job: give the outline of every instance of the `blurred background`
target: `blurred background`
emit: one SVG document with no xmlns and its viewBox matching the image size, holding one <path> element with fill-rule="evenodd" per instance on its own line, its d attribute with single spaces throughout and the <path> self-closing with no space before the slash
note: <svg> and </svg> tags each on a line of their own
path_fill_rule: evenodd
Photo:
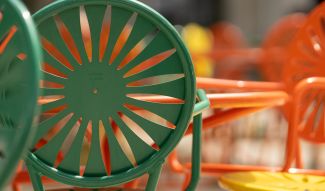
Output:
<svg viewBox="0 0 325 191">
<path fill-rule="evenodd" d="M 191 52 L 199 52 L 214 48 L 228 48 L 234 46 L 241 48 L 250 48 L 261 47 L 266 40 L 268 34 L 272 26 L 282 18 L 290 14 L 298 12 L 306 14 L 318 4 L 323 1 L 317 0 L 207 0 L 142 0 L 142 2 L 152 7 L 167 18 L 181 33 Z M 253 164 L 273 166 L 282 166 L 283 160 L 287 128 L 287 122 L 282 111 L 278 108 L 273 108 L 221 125 L 217 128 L 204 132 L 203 137 L 203 145 L 202 162 L 216 162 L 240 164 Z M 269 80 L 262 75 L 256 67 L 252 67 L 245 65 L 245 68 L 240 68 L 236 62 L 258 62 L 252 59 L 233 58 L 230 56 L 223 59 L 215 60 L 193 57 L 197 76 L 247 80 L 258 80 L 265 81 Z M 314 147 L 302 141 L 303 157 L 306 167 L 311 168 L 325 169 L 325 147 Z M 192 137 L 185 137 L 178 147 L 179 155 L 182 161 L 189 161 L 190 155 L 190 150 L 188 146 Z M 24 0 L 31 11 L 34 12 L 52 1 L 49 0 Z M 213 178 L 208 180 L 202 179 L 199 190 L 215 190 L 217 180 Z M 232 64 L 238 66 L 239 70 L 246 70 L 240 74 L 230 75 L 226 74 L 224 66 L 232 66 Z M 214 28 L 218 28 L 220 23 L 226 23 L 230 29 L 223 30 L 222 36 L 223 41 L 216 38 Z M 178 186 L 177 181 L 170 181 L 164 175 L 163 180 L 168 180 L 170 187 L 163 185 L 160 190 L 173 190 Z M 168 177 L 173 177 L 176 175 L 171 175 Z"/>
<path fill-rule="evenodd" d="M 249 39 L 261 39 L 270 25 L 283 16 L 298 11 L 307 12 L 313 8 L 318 3 L 323 0 L 271 0 L 273 1 L 265 0 L 244 0 L 246 1 L 238 0 L 140 0 L 144 3 L 152 7 L 167 18 L 173 25 L 184 25 L 193 22 L 206 26 L 211 25 L 219 21 L 228 21 L 239 27 Z M 24 1 L 33 13 L 42 7 L 53 1 L 54 0 L 24 0 Z"/>
</svg>

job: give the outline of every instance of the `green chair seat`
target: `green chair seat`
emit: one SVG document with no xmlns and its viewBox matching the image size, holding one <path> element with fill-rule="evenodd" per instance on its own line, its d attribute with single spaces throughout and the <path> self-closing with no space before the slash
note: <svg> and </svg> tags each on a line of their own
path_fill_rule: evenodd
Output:
<svg viewBox="0 0 325 191">
<path fill-rule="evenodd" d="M 32 127 L 33 118 L 35 111 L 38 93 L 39 73 L 39 65 L 41 62 L 41 51 L 32 19 L 27 10 L 19 1 L 11 0 L 1 0 L 0 5 L 0 109 L 0 191 L 10 178 L 19 160 L 29 144 L 34 131 Z"/>
</svg>

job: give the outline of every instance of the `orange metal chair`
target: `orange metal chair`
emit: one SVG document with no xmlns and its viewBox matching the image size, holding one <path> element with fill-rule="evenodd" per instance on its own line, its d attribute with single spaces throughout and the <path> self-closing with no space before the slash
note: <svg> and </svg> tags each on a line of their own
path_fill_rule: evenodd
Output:
<svg viewBox="0 0 325 191">
<path fill-rule="evenodd" d="M 210 51 L 216 52 L 220 51 L 226 53 L 227 55 L 227 51 L 241 50 L 248 49 L 248 43 L 246 40 L 244 35 L 240 29 L 234 25 L 228 22 L 219 22 L 214 24 L 210 27 L 213 37 L 213 49 Z M 240 79 L 250 79 L 249 73 L 251 69 L 256 66 L 251 62 L 251 58 L 248 56 L 237 55 L 235 51 L 234 54 L 223 57 L 213 59 L 214 67 L 214 75 L 213 77 L 225 79 L 231 79 L 235 80 Z"/>
<path fill-rule="evenodd" d="M 213 45 L 214 49 L 228 49 L 243 48 L 247 48 L 248 44 L 246 40 L 244 35 L 239 28 L 228 22 L 220 22 L 213 24 L 210 28 L 213 35 L 213 41 L 214 41 Z"/>
<path fill-rule="evenodd" d="M 205 56 L 208 56 L 218 60 L 232 55 L 244 57 L 245 55 L 255 61 L 260 70 L 267 80 L 272 82 L 237 81 L 207 78 L 198 78 L 197 82 L 198 87 L 204 89 L 212 91 L 217 91 L 236 92 L 268 91 L 287 90 L 287 83 L 283 80 L 281 81 L 284 66 L 288 57 L 289 51 L 287 51 L 290 45 L 295 43 L 291 43 L 295 34 L 302 26 L 306 20 L 306 16 L 301 13 L 295 13 L 282 18 L 272 26 L 263 43 L 262 48 L 240 49 L 227 49 L 213 52 Z M 217 121 L 224 121 L 218 116 L 212 116 L 204 120 L 204 128 L 213 128 L 217 126 Z M 230 112 L 234 118 L 237 118 L 249 114 L 251 109 L 243 111 L 241 110 L 235 109 Z M 282 110 L 285 116 L 287 116 L 287 106 L 285 105 Z M 240 33 L 235 31 L 236 28 L 228 26 L 234 30 L 233 33 Z M 225 28 L 227 26 L 220 25 Z M 220 27 L 216 27 L 221 31 Z"/>
<path fill-rule="evenodd" d="M 197 78 L 197 87 L 211 91 L 241 92 L 262 91 L 270 91 L 285 90 L 286 86 L 277 79 L 275 79 L 275 75 L 278 78 L 282 76 L 279 72 L 269 69 L 274 67 L 279 68 L 283 67 L 286 54 L 276 54 L 276 52 L 283 52 L 291 42 L 293 34 L 299 29 L 305 20 L 305 15 L 298 13 L 295 14 L 289 15 L 281 19 L 273 25 L 268 35 L 267 36 L 262 48 L 243 48 L 248 46 L 247 45 L 239 29 L 236 27 L 228 23 L 220 23 L 212 26 L 212 32 L 215 44 L 213 49 L 209 53 L 207 50 L 210 46 L 206 47 L 203 52 L 197 51 L 191 51 L 195 62 L 195 58 L 204 56 L 214 60 L 216 62 L 226 59 L 228 57 L 236 57 L 235 64 L 229 68 L 218 64 L 214 65 L 216 69 L 222 71 L 222 77 L 229 78 L 235 78 L 242 77 L 242 73 L 243 67 L 247 67 L 246 63 L 255 63 L 260 69 L 267 79 L 269 81 L 276 81 L 274 82 L 264 82 L 242 81 L 228 80 L 208 78 Z M 251 108 L 230 109 L 225 114 L 227 121 L 231 120 L 230 116 L 237 118 L 253 112 Z M 216 127 L 219 121 L 223 121 L 223 119 L 219 113 L 204 119 L 204 129 Z M 201 30 L 201 35 L 204 33 L 202 28 L 200 28 L 195 30 Z M 193 39 L 191 46 L 195 46 L 195 43 Z M 238 65 L 239 60 L 245 60 Z M 231 38 L 231 35 L 235 35 L 234 39 Z M 188 132 L 191 132 L 191 125 L 190 127 Z M 254 111 L 259 111 L 260 110 L 255 109 Z M 228 73 L 226 69 L 230 70 Z"/>
<path fill-rule="evenodd" d="M 266 87 L 264 92 L 250 92 L 228 93 L 219 93 L 207 94 L 211 104 L 210 107 L 214 109 L 220 109 L 215 113 L 213 115 L 203 119 L 203 127 L 205 131 L 210 128 L 214 128 L 223 123 L 237 119 L 240 117 L 275 106 L 282 106 L 291 100 L 286 91 L 276 91 L 272 89 L 282 89 L 275 83 L 270 83 L 264 82 Z M 210 164 L 202 163 L 202 172 L 207 173 L 218 173 L 220 174 L 229 171 L 236 171 L 241 170 L 245 171 L 252 170 L 268 170 L 272 169 L 267 167 L 253 166 L 227 165 L 228 164 Z M 169 163 L 174 171 L 180 173 L 184 173 L 186 177 L 183 187 L 184 189 L 190 180 L 190 175 L 191 163 L 181 164 L 178 159 L 177 152 L 175 151 L 169 156 Z M 213 87 L 231 89 L 242 87 L 253 90 L 263 85 L 263 82 L 243 82 L 241 83 L 234 84 L 220 83 L 223 85 L 218 87 L 219 83 L 215 83 Z M 206 79 L 202 79 L 201 84 L 206 81 L 215 82 L 220 80 Z M 186 134 L 190 134 L 192 130 L 192 126 L 191 124 Z M 223 81 L 221 79 L 220 82 L 230 82 L 227 80 Z M 206 87 L 204 83 L 200 86 Z M 209 89 L 214 84 L 210 84 Z M 267 86 L 268 83 L 272 86 Z"/>
<path fill-rule="evenodd" d="M 286 62 L 288 52 L 287 50 L 295 35 L 305 22 L 306 20 L 306 15 L 302 13 L 296 13 L 288 15 L 282 18 L 273 25 L 268 32 L 262 45 L 263 51 L 264 49 L 264 54 L 262 55 L 260 65 L 258 65 L 265 79 L 269 81 L 278 82 L 282 81 L 282 75 L 284 66 L 283 66 Z"/>
<path fill-rule="evenodd" d="M 293 39 L 287 47 L 287 56 L 285 64 L 283 66 L 282 80 L 283 82 L 282 86 L 288 94 L 293 96 L 293 100 L 289 100 L 288 111 L 292 116 L 288 115 L 288 119 L 290 123 L 289 130 L 285 165 L 282 167 L 246 166 L 221 164 L 202 164 L 202 171 L 206 173 L 211 173 L 219 175 L 231 172 L 264 171 L 286 171 L 292 173 L 296 173 L 320 175 L 325 175 L 323 171 L 308 170 L 304 170 L 302 165 L 298 136 L 315 143 L 323 143 L 324 139 L 323 107 L 324 97 L 323 89 L 325 80 L 321 78 L 307 78 L 310 77 L 321 77 L 325 76 L 325 68 L 322 64 L 322 60 L 325 55 L 324 50 L 324 44 L 325 2 L 313 10 L 295 35 Z M 190 164 L 182 165 L 177 159 L 175 151 L 170 158 L 170 163 L 175 171 L 185 173 L 189 173 L 188 169 L 191 165 Z M 241 173 L 237 176 L 233 177 L 230 175 L 220 179 L 230 187 L 227 181 L 234 182 L 234 178 L 239 181 L 240 178 L 250 181 L 255 178 L 259 178 L 259 173 L 255 174 L 245 174 L 254 178 L 248 179 L 244 179 Z M 268 190 L 264 187 L 257 188 L 255 187 L 244 188 L 240 187 L 242 183 L 238 183 L 236 187 L 232 187 L 232 189 L 245 190 Z M 214 127 L 215 125 L 206 119 L 204 128 Z M 302 177 L 307 177 L 306 181 L 313 181 L 315 177 L 301 176 L 297 176 L 298 181 Z M 294 163 L 297 168 L 290 168 Z M 323 182 L 323 177 L 316 177 Z M 223 120 L 214 120 L 217 122 L 223 122 Z M 253 185 L 246 182 L 245 185 Z M 279 186 L 277 189 L 268 189 L 271 190 L 278 190 Z M 281 83 L 277 84 L 281 87 Z M 287 176 L 287 174 L 282 175 Z"/>
<path fill-rule="evenodd" d="M 249 190 L 260 191 L 265 190 L 272 191 L 272 190 L 276 191 L 280 189 L 285 191 L 294 190 L 308 190 L 310 191 L 323 190 L 325 186 L 325 171 L 295 168 L 291 168 L 295 161 L 302 160 L 296 157 L 300 155 L 300 149 L 295 145 L 299 145 L 299 138 L 303 139 L 311 143 L 318 144 L 325 144 L 325 116 L 323 103 L 325 99 L 325 78 L 314 77 L 302 80 L 293 90 L 292 111 L 292 115 L 290 119 L 287 140 L 285 166 L 281 169 L 271 169 L 267 172 L 263 172 L 257 171 L 228 173 L 220 177 L 220 182 L 222 186 L 230 190 L 239 191 Z M 316 118 L 318 114 L 320 118 Z"/>
<path fill-rule="evenodd" d="M 212 49 L 204 54 L 199 52 L 192 52 L 194 58 L 204 56 L 213 59 L 215 63 L 215 67 L 217 71 L 215 77 L 220 78 L 238 80 L 247 79 L 247 73 L 245 77 L 245 72 L 253 67 L 258 68 L 265 80 L 269 81 L 280 82 L 282 74 L 282 69 L 287 55 L 287 51 L 285 51 L 292 40 L 295 34 L 301 27 L 304 24 L 306 16 L 302 13 L 295 13 L 283 17 L 274 24 L 272 26 L 265 37 L 261 47 L 257 48 L 249 48 L 240 30 L 236 27 L 228 23 L 223 22 L 213 25 L 211 29 L 213 35 L 214 45 Z"/>
<path fill-rule="evenodd" d="M 211 91 L 234 92 L 238 93 L 233 93 L 208 95 L 211 100 L 211 107 L 218 110 L 213 115 L 208 117 L 203 120 L 203 129 L 215 128 L 219 125 L 239 118 L 258 111 L 277 105 L 273 103 L 279 103 L 276 97 L 273 97 L 273 91 L 282 91 L 286 90 L 286 86 L 284 83 L 276 82 L 263 82 L 243 81 L 227 80 L 207 78 L 197 78 L 197 87 Z M 275 71 L 267 71 L 269 67 L 263 67 L 268 64 L 281 64 L 283 67 L 283 63 L 276 62 L 281 59 L 284 63 L 285 58 L 284 54 L 277 55 L 273 52 L 285 49 L 291 41 L 293 37 L 286 35 L 289 33 L 293 34 L 300 28 L 305 16 L 302 14 L 293 14 L 282 19 L 273 26 L 270 33 L 267 37 L 262 49 L 237 49 L 221 50 L 221 52 L 214 52 L 217 54 L 207 55 L 217 59 L 222 59 L 227 56 L 236 55 L 245 55 L 245 53 L 250 53 L 249 56 L 258 60 L 260 69 L 266 73 Z M 220 165 L 214 170 L 215 164 L 203 164 L 202 170 L 207 173 L 214 172 L 219 172 L 243 170 L 271 170 L 267 167 L 253 166 Z M 190 172 L 179 163 L 176 152 L 174 152 L 169 159 L 174 170 L 178 172 Z M 282 97 L 285 101 L 278 105 L 285 107 L 285 103 L 289 100 L 287 95 L 283 94 Z M 190 126 L 187 132 L 187 135 L 191 133 L 192 126 Z M 269 80 L 273 79 L 273 80 L 277 81 L 269 75 Z M 265 55 L 273 55 L 273 57 L 268 57 Z M 187 180 L 189 180 L 189 174 L 187 174 Z M 258 101 L 262 99 L 262 103 Z M 217 102 L 217 105 L 212 104 Z"/>
</svg>

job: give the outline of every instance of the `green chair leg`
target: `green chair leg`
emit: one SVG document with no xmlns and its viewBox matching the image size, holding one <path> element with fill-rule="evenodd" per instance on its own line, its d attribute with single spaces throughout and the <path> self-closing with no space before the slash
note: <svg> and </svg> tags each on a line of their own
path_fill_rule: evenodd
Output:
<svg viewBox="0 0 325 191">
<path fill-rule="evenodd" d="M 28 161 L 26 161 L 26 166 L 28 170 L 29 174 L 34 190 L 35 191 L 44 191 L 44 189 L 42 183 L 40 174 L 36 171 Z"/>
<path fill-rule="evenodd" d="M 201 166 L 200 167 L 201 161 L 201 136 L 202 118 L 202 114 L 200 114 L 194 117 L 194 124 L 193 129 L 194 127 L 193 135 L 192 154 L 192 167 L 191 178 L 190 183 L 186 189 L 188 191 L 196 190 L 195 189 L 199 181 L 200 176 L 200 172 Z"/>
<path fill-rule="evenodd" d="M 188 191 L 196 190 L 195 189 L 199 181 L 200 176 L 201 164 L 201 138 L 202 118 L 202 112 L 209 107 L 210 103 L 208 99 L 204 90 L 199 89 L 197 92 L 197 96 L 199 101 L 195 104 L 193 115 L 194 117 L 193 128 L 192 153 L 192 167 L 191 176 L 189 184 L 186 189 Z"/>
<path fill-rule="evenodd" d="M 155 169 L 154 171 L 149 174 L 149 179 L 145 190 L 148 191 L 152 191 L 156 190 L 157 184 L 158 184 L 158 180 L 160 176 L 162 168 L 163 163 L 161 164 L 156 168 Z"/>
</svg>

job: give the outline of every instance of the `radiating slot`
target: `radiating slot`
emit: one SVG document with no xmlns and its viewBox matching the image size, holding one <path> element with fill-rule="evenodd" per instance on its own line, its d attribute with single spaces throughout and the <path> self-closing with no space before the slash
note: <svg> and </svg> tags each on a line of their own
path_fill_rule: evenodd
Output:
<svg viewBox="0 0 325 191">
<path fill-rule="evenodd" d="M 176 52 L 176 49 L 173 49 L 169 50 L 154 56 L 146 60 L 130 70 L 122 77 L 126 78 L 132 76 L 148 69 L 155 66 L 155 65 L 160 64 L 160 63 L 168 58 Z"/>
<path fill-rule="evenodd" d="M 43 142 L 45 141 L 45 143 L 46 143 L 56 136 L 69 121 L 72 118 L 73 114 L 74 113 L 71 113 L 61 119 L 52 127 L 51 128 L 42 138 L 40 141 Z M 46 144 L 42 144 L 43 147 Z M 38 148 L 37 149 L 37 150 L 41 148 L 42 147 Z M 40 145 L 41 144 L 39 144 L 40 142 L 36 144 L 38 144 Z"/>
<path fill-rule="evenodd" d="M 80 6 L 80 19 L 81 29 L 82 37 L 84 44 L 84 45 L 89 62 L 93 61 L 92 60 L 92 41 L 90 29 L 89 23 L 86 11 L 84 7 L 85 6 Z"/>
<path fill-rule="evenodd" d="M 68 69 L 72 71 L 74 70 L 72 66 L 68 60 L 52 43 L 45 38 L 43 37 L 42 36 L 41 40 L 43 47 L 49 54 L 64 66 Z"/>
<path fill-rule="evenodd" d="M 44 71 L 51 74 L 67 79 L 68 78 L 66 74 L 63 73 L 49 64 L 44 62 L 43 64 L 42 71 Z"/>
<path fill-rule="evenodd" d="M 47 96 L 39 96 L 38 101 L 39 105 L 47 104 L 52 102 L 57 101 L 64 98 L 66 96 L 62 95 L 51 95 Z M 63 109 L 62 107 L 61 109 Z"/>
<path fill-rule="evenodd" d="M 67 47 L 72 55 L 79 64 L 82 64 L 82 61 L 79 52 L 72 36 L 68 29 L 64 23 L 59 16 L 55 16 L 54 19 L 60 34 Z"/>
<path fill-rule="evenodd" d="M 14 36 L 17 31 L 18 30 L 16 26 L 12 26 L 1 38 L 0 43 L 0 54 L 2 54 L 6 48 L 8 44 Z"/>
<path fill-rule="evenodd" d="M 119 65 L 117 69 L 119 70 L 123 68 L 123 67 L 129 63 L 141 53 L 151 42 L 159 32 L 159 30 L 157 29 L 148 34 L 138 43 L 137 43 L 135 47 L 131 49 L 131 50 L 125 57 L 122 61 L 120 65 Z"/>
<path fill-rule="evenodd" d="M 109 63 L 110 64 L 114 63 L 113 62 L 119 54 L 127 41 L 133 29 L 134 25 L 135 22 L 137 17 L 137 13 L 134 13 L 129 20 L 125 26 L 117 40 L 113 50 L 112 53 Z"/>
<path fill-rule="evenodd" d="M 142 129 L 139 125 L 127 116 L 125 115 L 120 115 L 122 120 L 124 121 L 124 122 L 133 132 L 134 133 L 148 145 L 152 147 L 154 149 L 158 151 L 160 150 L 159 146 L 157 145 L 147 132 Z"/>
<path fill-rule="evenodd" d="M 65 104 L 58 106 L 43 112 L 42 114 L 41 112 L 41 115 L 45 114 L 45 115 L 47 114 L 52 115 L 61 111 L 65 110 L 68 106 Z M 44 105 L 49 104 L 53 102 L 55 102 L 55 101 L 51 101 L 46 103 L 46 100 L 44 103 L 40 103 L 40 102 L 39 100 L 39 105 Z M 59 99 L 57 100 L 56 101 L 61 100 Z"/>
<path fill-rule="evenodd" d="M 88 138 L 84 138 L 82 146 L 83 147 L 80 154 L 80 176 L 84 176 L 85 166 L 88 162 L 89 155 L 91 146 L 91 141 L 92 137 L 91 136 Z M 91 132 L 92 130 L 92 121 L 89 121 L 87 126 L 87 130 L 85 131 Z"/>
<path fill-rule="evenodd" d="M 145 86 L 149 86 L 161 84 L 166 83 L 177 80 L 181 78 L 184 78 L 184 74 L 165 74 L 167 75 L 163 75 L 155 76 L 143 79 L 127 84 L 127 87 L 134 87 Z"/>
<path fill-rule="evenodd" d="M 105 54 L 106 49 L 108 44 L 110 34 L 111 26 L 111 16 L 112 8 L 109 4 L 109 6 L 107 6 L 104 16 L 102 26 L 100 37 L 99 52 L 100 53 L 99 58 L 100 62 L 101 62 Z"/>
<path fill-rule="evenodd" d="M 154 103 L 165 104 L 184 104 L 184 100 L 168 96 L 163 95 L 145 94 L 127 94 L 126 96 L 130 98 L 138 100 L 143 101 Z"/>
<path fill-rule="evenodd" d="M 147 110 L 146 109 L 134 106 L 135 105 L 124 104 L 123 106 L 128 109 L 135 113 L 136 114 L 150 121 L 159 125 L 161 125 L 171 129 L 175 129 L 177 127 L 172 123 L 170 122 L 158 115 Z"/>
<path fill-rule="evenodd" d="M 75 138 L 77 133 L 80 126 L 80 124 L 78 120 L 73 126 L 70 131 L 69 133 L 62 144 L 62 146 L 58 154 L 57 158 L 55 162 L 54 167 L 57 168 L 64 158 L 69 151 L 72 145 L 73 141 Z"/>
<path fill-rule="evenodd" d="M 114 121 L 110 118 L 109 122 L 110 121 L 112 121 L 112 126 L 114 126 L 116 127 L 116 131 L 115 129 L 114 133 L 118 142 L 121 147 L 122 150 L 133 166 L 137 166 L 137 163 L 133 152 L 124 134 L 123 133 Z"/>
<path fill-rule="evenodd" d="M 42 80 L 40 80 L 40 88 L 57 88 L 59 89 L 64 88 L 64 85 L 58 83 Z"/>
<path fill-rule="evenodd" d="M 65 84 L 67 79 L 57 75 L 49 73 L 45 71 L 42 71 L 42 78 L 43 80 L 57 83 L 61 84 Z"/>
<path fill-rule="evenodd" d="M 104 163 L 105 168 L 108 175 L 112 174 L 111 173 L 111 166 L 110 161 L 111 153 L 110 155 L 109 145 L 107 137 L 105 130 L 104 125 L 101 119 L 99 122 L 99 128 L 101 144 L 100 143 L 101 149 L 101 153 Z"/>
</svg>

